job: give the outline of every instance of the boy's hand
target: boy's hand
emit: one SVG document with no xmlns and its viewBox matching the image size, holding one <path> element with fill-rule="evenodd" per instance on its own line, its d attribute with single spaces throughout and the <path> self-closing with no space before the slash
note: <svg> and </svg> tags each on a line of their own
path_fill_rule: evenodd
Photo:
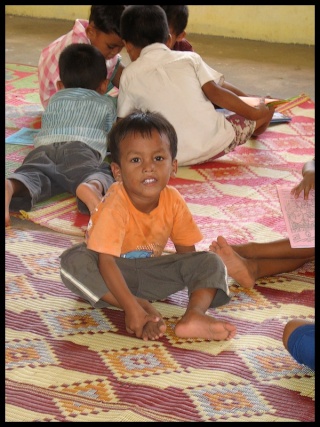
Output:
<svg viewBox="0 0 320 427">
<path fill-rule="evenodd" d="M 138 338 L 142 337 L 144 327 L 148 322 L 152 322 L 156 323 L 160 320 L 160 316 L 153 314 L 149 314 L 140 306 L 136 307 L 135 306 L 135 310 L 125 312 L 125 323 L 127 332 L 133 334 Z"/>
<path fill-rule="evenodd" d="M 293 194 L 295 198 L 298 198 L 301 192 L 304 191 L 304 199 L 307 200 L 309 196 L 309 193 L 311 189 L 315 189 L 315 173 L 312 171 L 307 171 L 306 173 L 305 171 L 303 178 L 299 184 L 294 187 L 291 191 L 291 194 Z"/>
</svg>

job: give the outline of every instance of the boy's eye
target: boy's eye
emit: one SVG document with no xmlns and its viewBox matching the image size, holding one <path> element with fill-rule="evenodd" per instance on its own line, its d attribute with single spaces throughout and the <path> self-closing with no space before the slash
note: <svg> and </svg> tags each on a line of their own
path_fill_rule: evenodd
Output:
<svg viewBox="0 0 320 427">
<path fill-rule="evenodd" d="M 138 158 L 132 158 L 131 161 L 132 163 L 136 163 L 140 161 L 140 159 Z"/>
<path fill-rule="evenodd" d="M 155 159 L 156 161 L 160 161 L 164 159 L 162 156 L 156 156 Z"/>
</svg>

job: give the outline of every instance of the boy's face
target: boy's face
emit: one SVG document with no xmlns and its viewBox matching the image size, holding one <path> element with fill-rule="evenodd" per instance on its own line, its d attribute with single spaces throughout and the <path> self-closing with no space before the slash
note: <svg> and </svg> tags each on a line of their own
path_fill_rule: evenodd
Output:
<svg viewBox="0 0 320 427">
<path fill-rule="evenodd" d="M 153 209 L 157 206 L 159 199 L 160 193 L 168 183 L 170 177 L 174 177 L 177 170 L 177 160 L 171 157 L 169 141 L 165 135 L 162 136 L 154 129 L 150 137 L 146 136 L 143 137 L 140 133 L 129 134 L 120 142 L 120 158 L 121 166 L 114 163 L 111 164 L 112 171 L 115 179 L 122 182 L 133 204 L 139 209 L 144 210 L 143 207 L 147 206 Z"/>
<path fill-rule="evenodd" d="M 95 27 L 89 24 L 86 30 L 87 35 L 92 45 L 96 47 L 103 55 L 106 60 L 111 59 L 121 51 L 124 46 L 124 44 L 120 36 L 115 33 L 110 33 L 108 34 L 96 29 Z"/>
</svg>

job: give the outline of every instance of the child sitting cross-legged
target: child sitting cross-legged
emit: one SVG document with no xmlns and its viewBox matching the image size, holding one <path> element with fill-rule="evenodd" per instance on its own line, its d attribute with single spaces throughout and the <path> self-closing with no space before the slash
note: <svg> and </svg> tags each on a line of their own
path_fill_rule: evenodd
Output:
<svg viewBox="0 0 320 427">
<path fill-rule="evenodd" d="M 197 338 L 220 341 L 232 339 L 236 333 L 236 326 L 230 322 L 219 320 L 206 313 L 207 309 L 227 304 L 230 300 L 225 266 L 220 257 L 210 252 L 197 252 L 194 245 L 202 239 L 202 235 L 180 193 L 168 183 L 170 177 L 174 177 L 177 170 L 177 135 L 173 126 L 159 113 L 135 111 L 114 125 L 108 136 L 112 172 L 116 181 L 92 213 L 87 230 L 86 241 L 64 251 L 61 256 L 61 278 L 66 287 L 95 307 L 116 307 L 123 310 L 127 332 L 145 340 L 157 340 L 166 333 L 166 325 L 162 316 L 151 303 L 156 300 L 161 300 L 187 287 L 189 300 L 185 313 L 175 326 L 175 335 L 184 338 Z M 175 247 L 177 253 L 162 255 L 169 238 Z M 84 192 L 91 191 L 89 187 L 83 187 Z"/>
</svg>

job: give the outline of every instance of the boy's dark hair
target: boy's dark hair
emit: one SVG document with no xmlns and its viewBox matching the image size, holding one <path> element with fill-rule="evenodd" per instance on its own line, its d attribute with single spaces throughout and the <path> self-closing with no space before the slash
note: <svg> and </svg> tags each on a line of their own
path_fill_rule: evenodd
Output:
<svg viewBox="0 0 320 427">
<path fill-rule="evenodd" d="M 188 23 L 189 13 L 188 6 L 186 5 L 160 5 L 164 10 L 166 14 L 168 22 L 168 24 L 173 30 L 175 35 L 177 36 L 183 32 L 186 28 Z"/>
<path fill-rule="evenodd" d="M 119 165 L 120 165 L 120 142 L 129 134 L 141 134 L 139 135 L 150 137 L 154 129 L 161 135 L 167 136 L 170 144 L 170 152 L 173 160 L 175 159 L 177 154 L 177 146 L 178 142 L 177 138 L 177 134 L 172 124 L 161 114 L 157 112 L 135 110 L 114 124 L 108 135 L 108 148 L 111 154 L 111 160 Z"/>
<path fill-rule="evenodd" d="M 120 30 L 121 38 L 126 41 L 141 49 L 153 43 L 166 43 L 169 36 L 169 31 L 168 24 L 165 12 L 160 6 L 156 5 L 146 6 L 148 5 L 128 5 L 122 14 L 120 22 Z"/>
<path fill-rule="evenodd" d="M 75 43 L 67 46 L 61 53 L 59 59 L 59 70 L 60 78 L 65 88 L 84 88 L 94 90 L 98 88 L 102 81 L 106 79 L 107 75 L 107 71 L 105 59 L 101 52 L 93 46 L 88 44 Z"/>
<path fill-rule="evenodd" d="M 120 20 L 122 13 L 126 7 L 126 5 L 92 5 L 90 10 L 89 23 L 93 23 L 94 26 L 99 30 L 107 34 L 115 33 L 120 37 Z"/>
</svg>

